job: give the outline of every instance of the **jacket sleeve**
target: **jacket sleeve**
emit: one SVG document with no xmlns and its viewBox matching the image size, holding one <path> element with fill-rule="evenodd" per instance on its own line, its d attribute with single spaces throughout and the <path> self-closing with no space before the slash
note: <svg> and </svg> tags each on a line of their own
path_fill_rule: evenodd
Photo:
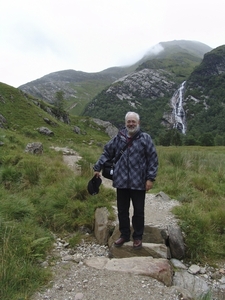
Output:
<svg viewBox="0 0 225 300">
<path fill-rule="evenodd" d="M 110 160 L 114 158 L 115 156 L 115 147 L 117 140 L 117 136 L 116 136 L 107 143 L 104 147 L 104 148 L 103 152 L 98 161 L 94 164 L 93 169 L 95 171 L 100 172 L 102 169 L 104 163 L 108 160 Z"/>
<path fill-rule="evenodd" d="M 146 149 L 146 180 L 149 180 L 154 181 L 157 175 L 158 167 L 158 158 L 156 150 L 151 138 L 150 135 L 146 134 L 143 135 L 145 135 Z"/>
</svg>

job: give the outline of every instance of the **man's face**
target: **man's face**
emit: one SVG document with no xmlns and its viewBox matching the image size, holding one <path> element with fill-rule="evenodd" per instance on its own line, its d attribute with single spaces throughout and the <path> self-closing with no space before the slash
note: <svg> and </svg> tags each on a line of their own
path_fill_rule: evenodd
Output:
<svg viewBox="0 0 225 300">
<path fill-rule="evenodd" d="M 136 118 L 135 116 L 131 115 L 129 116 L 128 116 L 125 123 L 126 129 L 127 129 L 129 134 L 134 134 L 139 128 L 139 123 L 140 123 Z"/>
</svg>

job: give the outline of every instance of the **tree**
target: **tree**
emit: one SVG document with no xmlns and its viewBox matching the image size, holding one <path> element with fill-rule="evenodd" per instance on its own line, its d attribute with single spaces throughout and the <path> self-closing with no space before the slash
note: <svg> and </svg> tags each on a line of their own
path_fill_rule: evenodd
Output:
<svg viewBox="0 0 225 300">
<path fill-rule="evenodd" d="M 214 138 L 212 134 L 210 133 L 204 133 L 200 138 L 200 145 L 203 146 L 214 146 Z"/>
<path fill-rule="evenodd" d="M 54 106 L 56 110 L 56 114 L 58 115 L 62 115 L 60 114 L 64 113 L 64 96 L 63 98 L 64 92 L 62 91 L 58 91 L 57 93 L 56 91 L 55 98 Z"/>
<path fill-rule="evenodd" d="M 225 142 L 224 136 L 217 134 L 214 139 L 214 141 L 216 146 L 224 146 L 224 140 Z"/>
<path fill-rule="evenodd" d="M 189 134 L 187 134 L 184 139 L 184 143 L 185 145 L 190 146 L 197 145 L 198 143 L 196 139 L 193 135 Z"/>
<path fill-rule="evenodd" d="M 169 131 L 162 133 L 159 137 L 159 145 L 166 146 L 170 146 L 170 135 Z"/>
<path fill-rule="evenodd" d="M 181 133 L 176 129 L 172 129 L 171 132 L 171 145 L 180 146 L 182 145 L 182 140 Z"/>
<path fill-rule="evenodd" d="M 171 129 L 161 134 L 160 135 L 158 141 L 160 145 L 165 146 L 172 146 L 170 145 L 181 146 L 182 144 L 182 134 L 176 129 Z"/>
</svg>

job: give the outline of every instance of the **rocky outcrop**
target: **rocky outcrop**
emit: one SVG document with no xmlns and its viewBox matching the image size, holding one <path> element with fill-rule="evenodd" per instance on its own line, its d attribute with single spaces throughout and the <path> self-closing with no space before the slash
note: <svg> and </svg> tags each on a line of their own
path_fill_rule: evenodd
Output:
<svg viewBox="0 0 225 300">
<path fill-rule="evenodd" d="M 134 72 L 121 78 L 114 82 L 106 92 L 109 94 L 113 94 L 122 101 L 124 99 L 129 100 L 136 99 L 138 94 L 138 98 L 146 98 L 155 99 L 160 97 L 164 97 L 166 94 L 171 93 L 174 89 L 174 82 L 169 79 L 169 77 L 172 77 L 170 73 L 164 70 L 143 69 L 137 72 Z"/>
<path fill-rule="evenodd" d="M 5 128 L 7 123 L 7 121 L 4 116 L 0 114 L 0 128 Z"/>
<path fill-rule="evenodd" d="M 57 124 L 58 123 L 54 122 L 48 118 L 46 118 L 46 117 L 42 119 L 48 124 L 52 126 L 57 126 Z"/>
<path fill-rule="evenodd" d="M 210 52 L 205 54 L 201 64 L 198 68 L 195 69 L 190 77 L 189 81 L 193 86 L 193 83 L 196 87 L 197 85 L 201 86 L 201 82 L 202 83 L 206 84 L 205 79 L 215 76 L 221 75 L 225 73 L 225 46 L 222 46 Z"/>
<path fill-rule="evenodd" d="M 42 102 L 37 99 L 33 100 L 32 100 L 34 104 L 40 108 L 45 111 L 50 115 L 62 122 L 66 124 L 70 124 L 70 121 L 69 114 L 63 110 L 61 111 L 57 110 L 53 107 L 51 107 L 48 105 Z M 57 126 L 57 123 L 54 122 L 47 118 L 44 118 L 44 121 L 49 124 L 55 126 Z M 28 96 L 25 92 L 24 95 L 26 97 Z"/>
<path fill-rule="evenodd" d="M 105 132 L 109 135 L 110 138 L 112 138 L 118 133 L 118 129 L 113 125 L 109 122 L 94 118 L 92 120 L 97 124 L 105 128 Z"/>
</svg>

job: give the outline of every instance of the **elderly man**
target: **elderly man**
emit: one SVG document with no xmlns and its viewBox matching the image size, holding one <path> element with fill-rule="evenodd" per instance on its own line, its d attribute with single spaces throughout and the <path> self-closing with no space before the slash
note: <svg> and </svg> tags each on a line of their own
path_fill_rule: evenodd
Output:
<svg viewBox="0 0 225 300">
<path fill-rule="evenodd" d="M 146 191 L 150 190 L 157 175 L 158 161 L 156 150 L 149 134 L 145 133 L 140 130 L 140 118 L 138 114 L 134 112 L 128 112 L 125 117 L 125 128 L 121 130 L 118 134 L 105 145 L 104 150 L 99 159 L 93 167 L 95 176 L 99 177 L 104 162 L 117 156 L 126 143 L 128 143 L 132 138 L 131 142 L 115 165 L 113 173 L 113 187 L 115 187 L 117 191 L 117 203 L 120 237 L 114 244 L 116 247 L 120 247 L 126 242 L 130 241 L 130 233 L 131 235 L 129 209 L 131 200 L 132 202 L 134 210 L 132 218 L 133 234 L 132 233 L 133 243 L 133 248 L 138 249 L 142 247 L 142 238 L 144 230 L 144 217 L 145 197 Z"/>
</svg>

